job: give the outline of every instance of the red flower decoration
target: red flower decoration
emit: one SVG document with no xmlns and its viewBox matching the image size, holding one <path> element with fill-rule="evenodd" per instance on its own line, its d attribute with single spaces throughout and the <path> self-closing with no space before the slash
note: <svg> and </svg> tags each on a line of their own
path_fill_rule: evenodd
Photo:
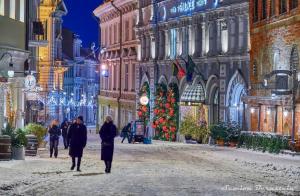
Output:
<svg viewBox="0 0 300 196">
<path fill-rule="evenodd" d="M 171 103 L 175 103 L 176 101 L 175 97 L 174 99 L 173 97 L 171 100 Z"/>
<path fill-rule="evenodd" d="M 142 111 L 138 111 L 138 115 L 140 118 L 143 114 L 143 112 Z"/>
<path fill-rule="evenodd" d="M 170 108 L 171 105 L 168 103 L 167 102 L 165 106 L 167 107 L 165 108 Z"/>
</svg>

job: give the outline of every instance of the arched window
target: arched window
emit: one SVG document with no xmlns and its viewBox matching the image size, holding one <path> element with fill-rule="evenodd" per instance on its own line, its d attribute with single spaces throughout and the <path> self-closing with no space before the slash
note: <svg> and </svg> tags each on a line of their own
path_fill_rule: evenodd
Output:
<svg viewBox="0 0 300 196">
<path fill-rule="evenodd" d="M 222 21 L 220 25 L 221 25 L 221 42 L 222 52 L 225 53 L 228 51 L 228 30 L 226 21 Z"/>
</svg>

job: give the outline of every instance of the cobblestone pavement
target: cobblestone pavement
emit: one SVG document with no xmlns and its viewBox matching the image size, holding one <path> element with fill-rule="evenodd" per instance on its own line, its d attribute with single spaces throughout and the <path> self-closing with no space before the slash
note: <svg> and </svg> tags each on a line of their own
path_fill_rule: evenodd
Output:
<svg viewBox="0 0 300 196">
<path fill-rule="evenodd" d="M 61 148 L 57 159 L 49 157 L 47 150 L 40 151 L 38 157 L 26 157 L 26 161 L 18 161 L 0 162 L 0 195 L 13 195 L 70 196 L 125 195 L 156 195 L 160 196 L 209 195 L 300 195 L 300 158 L 287 155 L 274 155 L 255 152 L 239 149 L 216 147 L 201 145 L 162 142 L 156 141 L 151 145 L 135 144 L 121 144 L 120 139 L 116 139 L 114 160 L 111 174 L 104 174 L 104 164 L 100 160 L 100 146 L 98 135 L 90 134 L 87 147 L 84 152 L 82 167 L 82 172 L 69 171 L 71 165 L 68 151 Z"/>
</svg>

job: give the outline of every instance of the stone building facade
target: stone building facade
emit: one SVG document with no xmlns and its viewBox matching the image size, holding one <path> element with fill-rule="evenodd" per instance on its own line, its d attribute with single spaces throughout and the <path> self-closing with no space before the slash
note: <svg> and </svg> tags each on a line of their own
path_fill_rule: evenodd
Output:
<svg viewBox="0 0 300 196">
<path fill-rule="evenodd" d="M 64 104 L 63 109 L 64 113 L 64 117 L 70 120 L 75 118 L 80 115 L 82 115 L 84 119 L 85 125 L 92 126 L 96 125 L 97 101 L 97 97 L 99 89 L 99 63 L 94 48 L 82 48 L 82 41 L 79 36 L 70 31 L 66 29 L 63 29 L 63 58 L 68 68 L 68 69 L 64 74 L 63 91 L 65 92 L 64 96 L 65 96 L 67 100 Z"/>
<path fill-rule="evenodd" d="M 180 114 L 182 119 L 186 111 L 191 111 L 202 120 L 209 124 L 216 123 L 220 121 L 234 121 L 238 123 L 242 126 L 246 127 L 244 106 L 241 100 L 247 93 L 249 82 L 248 74 L 249 56 L 248 1 L 244 0 L 236 1 L 216 1 L 210 0 L 206 1 L 198 0 L 160 0 L 156 1 L 150 0 L 139 0 L 138 5 L 138 18 L 136 31 L 139 42 L 138 49 L 138 58 L 140 62 L 136 78 L 137 92 L 144 84 L 148 84 L 150 88 L 150 119 L 152 119 L 155 97 L 156 84 L 163 84 L 169 88 L 170 84 L 177 86 L 179 94 Z M 195 63 L 194 73 L 192 78 L 180 78 L 172 74 L 172 64 L 175 62 L 181 65 L 186 72 L 188 67 Z M 204 113 L 199 116 L 201 110 Z"/>
<path fill-rule="evenodd" d="M 28 12 L 26 8 L 26 1 L 24 0 L 17 1 L 13 0 L 9 1 L 5 0 L 1 0 L 0 3 L 0 133 L 5 124 L 10 123 L 13 127 L 22 128 L 24 125 L 24 112 L 25 108 L 23 88 L 24 88 L 24 75 L 25 61 L 28 59 L 29 53 L 26 42 L 26 16 Z M 9 70 L 14 71 L 14 75 L 7 74 Z"/>
<path fill-rule="evenodd" d="M 115 0 L 114 3 L 117 8 L 122 12 L 122 28 L 120 28 L 120 16 L 118 11 L 113 7 L 111 2 L 107 1 L 94 10 L 94 15 L 100 19 L 99 24 L 101 31 L 101 47 L 102 49 L 99 58 L 101 64 L 102 72 L 100 79 L 101 88 L 100 86 L 99 107 L 99 123 L 101 125 L 106 115 L 111 115 L 119 128 L 123 126 L 132 120 L 135 120 L 136 108 L 136 104 L 135 79 L 137 63 L 137 47 L 138 43 L 134 31 L 137 15 L 137 0 Z M 122 35 L 122 48 L 120 51 L 120 30 Z M 120 60 L 123 63 L 120 70 Z M 121 111 L 117 111 L 119 107 Z"/>
<path fill-rule="evenodd" d="M 250 30 L 251 34 L 250 71 L 251 83 L 250 96 L 245 98 L 245 102 L 248 106 L 248 110 L 249 118 L 251 123 L 250 130 L 255 131 L 273 132 L 289 136 L 293 139 L 298 140 L 300 128 L 299 123 L 300 117 L 299 90 L 298 86 L 299 82 L 299 66 L 300 24 L 299 20 L 300 12 L 300 1 L 296 0 L 290 0 L 268 1 L 264 0 L 260 1 L 250 0 Z"/>
</svg>

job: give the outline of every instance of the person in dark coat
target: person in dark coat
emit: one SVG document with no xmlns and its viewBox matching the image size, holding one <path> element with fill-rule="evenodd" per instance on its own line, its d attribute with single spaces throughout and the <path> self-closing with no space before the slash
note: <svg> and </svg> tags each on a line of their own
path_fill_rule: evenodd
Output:
<svg viewBox="0 0 300 196">
<path fill-rule="evenodd" d="M 73 123 L 69 129 L 68 133 L 69 149 L 69 155 L 70 155 L 72 159 L 72 163 L 71 170 L 75 170 L 74 169 L 76 165 L 75 163 L 75 159 L 77 156 L 77 171 L 81 171 L 80 168 L 81 160 L 83 153 L 83 149 L 85 148 L 87 141 L 87 129 L 85 125 L 83 123 L 83 118 L 84 117 L 80 116 L 76 119 L 76 123 Z"/>
<path fill-rule="evenodd" d="M 63 140 L 65 150 L 66 149 L 68 148 L 68 144 L 67 133 L 69 125 L 68 121 L 67 120 L 66 118 L 63 123 L 61 125 L 61 129 Z"/>
<path fill-rule="evenodd" d="M 107 116 L 106 119 L 99 132 L 101 140 L 101 160 L 103 160 L 105 164 L 106 168 L 105 171 L 106 173 L 110 173 L 112 164 L 114 147 L 114 138 L 116 137 L 117 133 L 117 129 L 113 122 L 112 118 L 109 116 Z"/>
<path fill-rule="evenodd" d="M 123 138 L 121 142 L 122 144 L 127 137 L 128 143 L 132 142 L 131 141 L 130 137 L 131 127 L 131 123 L 128 123 L 122 130 L 122 134 Z"/>
<path fill-rule="evenodd" d="M 61 132 L 58 126 L 59 124 L 58 120 L 53 120 L 50 127 L 48 131 L 50 138 L 50 158 L 52 158 L 53 152 L 54 150 L 54 155 L 56 159 L 58 155 L 58 150 L 59 138 L 61 134 Z"/>
</svg>

